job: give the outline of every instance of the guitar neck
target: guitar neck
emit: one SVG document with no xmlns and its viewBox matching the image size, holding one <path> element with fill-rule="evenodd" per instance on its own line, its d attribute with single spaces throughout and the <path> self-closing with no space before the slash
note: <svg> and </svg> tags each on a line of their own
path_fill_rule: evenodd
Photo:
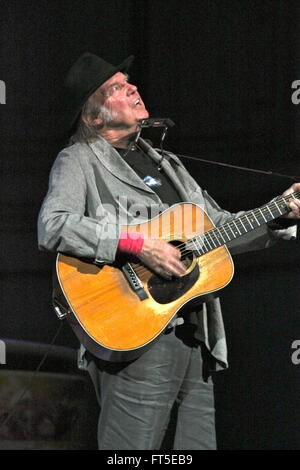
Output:
<svg viewBox="0 0 300 470">
<path fill-rule="evenodd" d="M 300 199 L 300 192 L 298 191 L 286 196 L 279 197 L 272 201 L 261 207 L 245 213 L 242 216 L 238 217 L 223 225 L 210 230 L 190 240 L 192 243 L 195 250 L 198 254 L 200 256 L 216 248 L 226 244 L 235 239 L 240 237 L 264 224 L 273 220 L 289 212 L 290 211 L 288 203 L 291 199 Z"/>
</svg>

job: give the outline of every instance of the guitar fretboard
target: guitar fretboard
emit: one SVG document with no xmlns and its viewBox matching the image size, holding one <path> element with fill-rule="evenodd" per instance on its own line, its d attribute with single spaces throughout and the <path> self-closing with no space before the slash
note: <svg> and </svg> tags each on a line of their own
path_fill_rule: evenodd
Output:
<svg viewBox="0 0 300 470">
<path fill-rule="evenodd" d="M 289 212 L 290 211 L 288 203 L 291 199 L 300 199 L 300 192 L 298 191 L 283 197 L 279 197 L 267 204 L 261 207 L 245 213 L 241 216 L 231 220 L 227 223 L 219 227 L 214 228 L 207 232 L 190 240 L 198 256 L 200 256 L 237 238 L 242 236 L 268 222 Z"/>
</svg>

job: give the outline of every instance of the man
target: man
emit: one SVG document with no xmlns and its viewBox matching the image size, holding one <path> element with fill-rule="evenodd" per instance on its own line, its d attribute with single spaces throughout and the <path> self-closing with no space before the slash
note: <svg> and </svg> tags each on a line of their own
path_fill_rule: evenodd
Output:
<svg viewBox="0 0 300 470">
<path fill-rule="evenodd" d="M 68 112 L 73 144 L 59 153 L 51 172 L 49 190 L 39 214 L 39 245 L 41 249 L 60 252 L 76 257 L 83 257 L 100 266 L 113 263 L 121 255 L 138 257 L 142 263 L 162 278 L 169 279 L 180 276 L 187 271 L 181 260 L 179 249 L 162 240 L 139 235 L 134 238 L 122 233 L 121 223 L 108 212 L 107 207 L 113 207 L 127 217 L 127 224 L 138 221 L 137 211 L 130 212 L 130 206 L 161 209 L 182 201 L 194 202 L 204 208 L 216 226 L 240 215 L 222 210 L 210 196 L 198 186 L 176 156 L 170 154 L 164 159 L 142 138 L 134 145 L 141 119 L 148 118 L 148 113 L 136 87 L 128 81 L 127 71 L 134 57 L 127 59 L 116 68 L 93 54 L 85 53 L 71 68 L 66 80 L 69 107 Z M 163 440 L 173 406 L 177 403 L 178 411 L 174 449 L 216 449 L 214 418 L 213 386 L 211 378 L 211 371 L 227 367 L 226 344 L 219 299 L 214 298 L 206 303 L 192 308 L 186 307 L 184 313 L 168 326 L 157 342 L 134 361 L 119 363 L 100 360 L 87 351 L 85 355 L 101 406 L 98 434 L 99 449 L 159 449 Z M 265 224 L 231 245 L 232 253 L 267 247 L 279 238 L 289 239 L 295 238 L 296 230 L 295 224 L 300 215 L 300 202 L 296 199 L 289 203 L 290 213 L 269 225 Z M 285 195 L 300 189 L 298 182 L 286 191 Z M 124 207 L 124 195 L 128 204 Z"/>
</svg>

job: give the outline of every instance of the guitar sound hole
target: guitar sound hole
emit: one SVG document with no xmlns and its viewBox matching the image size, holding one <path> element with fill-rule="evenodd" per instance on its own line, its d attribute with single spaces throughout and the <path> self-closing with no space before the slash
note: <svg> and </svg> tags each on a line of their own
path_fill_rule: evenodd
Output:
<svg viewBox="0 0 300 470">
<path fill-rule="evenodd" d="M 161 304 L 169 303 L 179 298 L 192 287 L 199 278 L 200 272 L 198 264 L 196 263 L 195 267 L 189 272 L 185 275 L 181 277 L 175 277 L 169 280 L 168 280 L 156 275 L 151 276 L 151 277 L 148 281 L 148 288 L 151 295 L 155 301 Z"/>
<path fill-rule="evenodd" d="M 181 258 L 181 262 L 186 266 L 187 270 L 191 265 L 194 259 L 193 252 L 185 248 L 185 243 L 184 243 L 180 240 L 174 240 L 170 242 L 168 242 L 176 247 L 181 248 L 182 255 Z"/>
</svg>

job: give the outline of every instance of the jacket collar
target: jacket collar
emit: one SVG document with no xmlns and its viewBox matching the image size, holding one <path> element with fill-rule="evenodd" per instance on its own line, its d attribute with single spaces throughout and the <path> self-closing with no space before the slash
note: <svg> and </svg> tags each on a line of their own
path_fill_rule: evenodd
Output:
<svg viewBox="0 0 300 470">
<path fill-rule="evenodd" d="M 118 151 L 109 144 L 101 136 L 95 141 L 88 144 L 91 149 L 96 156 L 105 167 L 110 172 L 116 177 L 121 180 L 130 185 L 138 188 L 149 193 L 153 193 L 152 189 L 148 187 L 134 171 L 124 160 L 119 154 Z"/>
<path fill-rule="evenodd" d="M 116 150 L 107 142 L 100 135 L 97 140 L 88 144 L 92 151 L 101 162 L 114 176 L 132 186 L 134 186 L 148 193 L 155 194 L 153 190 L 144 183 L 141 179 L 123 159 Z M 183 200 L 188 200 L 188 197 L 167 158 L 164 158 L 161 164 L 162 170 L 169 176 Z M 147 142 L 140 138 L 138 144 L 143 151 L 148 154 L 158 165 L 161 159 L 161 155 L 147 143 Z M 177 162 L 174 159 L 174 161 L 177 166 Z"/>
</svg>

